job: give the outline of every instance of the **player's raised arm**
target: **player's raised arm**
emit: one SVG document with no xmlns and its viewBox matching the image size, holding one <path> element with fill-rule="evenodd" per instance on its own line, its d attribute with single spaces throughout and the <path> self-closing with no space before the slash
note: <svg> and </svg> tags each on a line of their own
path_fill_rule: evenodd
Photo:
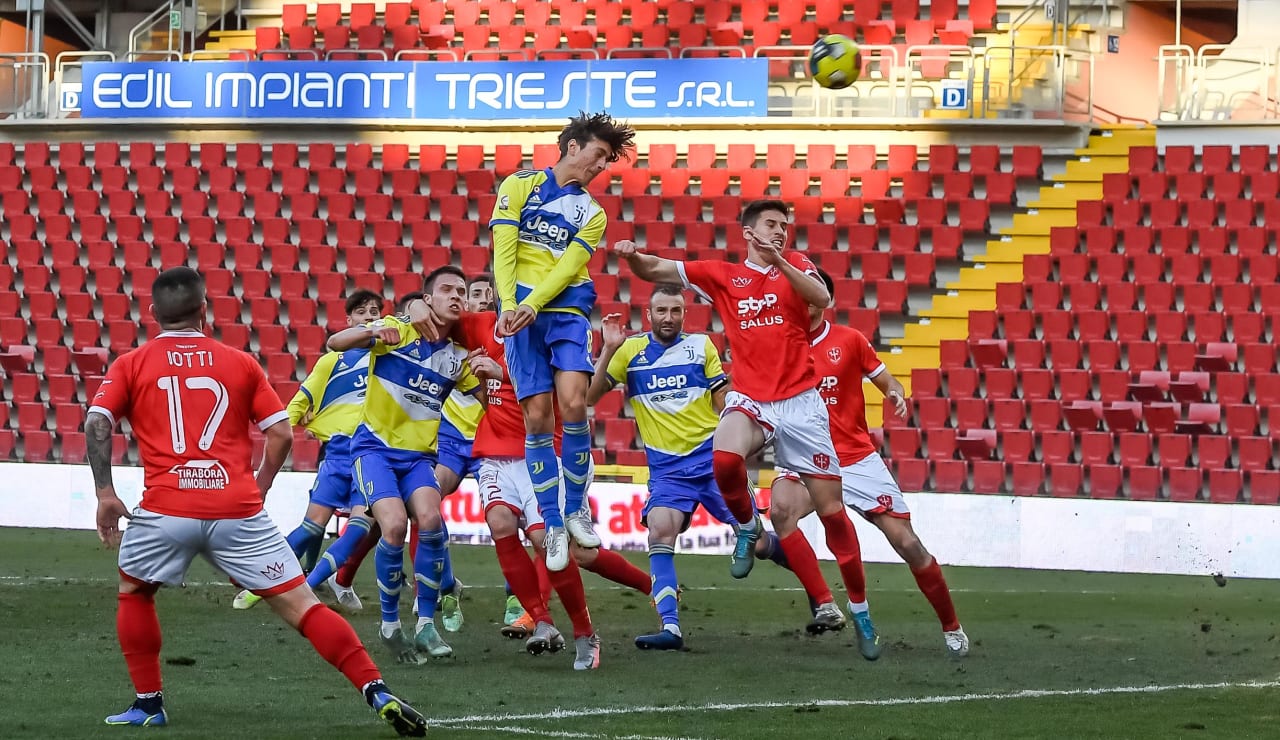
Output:
<svg viewBox="0 0 1280 740">
<path fill-rule="evenodd" d="M 602 346 L 587 394 L 588 405 L 594 405 L 620 381 L 618 376 L 625 373 L 625 365 L 620 369 L 614 366 L 614 359 L 626 338 L 620 314 L 610 314 L 602 318 Z"/>
<path fill-rule="evenodd" d="M 621 257 L 627 260 L 629 266 L 634 275 L 645 281 L 657 283 L 665 282 L 679 284 L 684 284 L 684 279 L 679 270 L 679 265 L 676 261 L 646 254 L 636 242 L 629 240 L 622 240 L 614 244 L 613 250 Z"/>
</svg>

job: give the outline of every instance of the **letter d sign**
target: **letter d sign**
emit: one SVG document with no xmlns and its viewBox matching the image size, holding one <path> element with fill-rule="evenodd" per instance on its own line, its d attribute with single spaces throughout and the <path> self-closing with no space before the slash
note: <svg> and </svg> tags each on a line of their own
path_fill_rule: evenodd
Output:
<svg viewBox="0 0 1280 740">
<path fill-rule="evenodd" d="M 59 89 L 59 106 L 61 111 L 66 112 L 75 112 L 80 111 L 81 107 L 80 102 L 82 87 L 81 83 L 63 83 Z"/>
<path fill-rule="evenodd" d="M 941 101 L 940 108 L 944 110 L 968 110 L 968 87 L 966 83 L 961 81 L 943 81 L 941 89 Z"/>
</svg>

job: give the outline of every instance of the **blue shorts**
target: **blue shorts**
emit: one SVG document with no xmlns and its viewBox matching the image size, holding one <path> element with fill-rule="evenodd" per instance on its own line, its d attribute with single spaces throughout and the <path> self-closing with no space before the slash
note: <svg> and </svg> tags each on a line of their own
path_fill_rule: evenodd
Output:
<svg viewBox="0 0 1280 740">
<path fill-rule="evenodd" d="M 437 462 L 454 473 L 460 480 L 470 475 L 478 477 L 480 466 L 480 461 L 472 457 L 472 441 L 468 440 L 448 421 L 442 421 L 438 431 Z"/>
<path fill-rule="evenodd" d="M 407 501 L 411 493 L 419 488 L 428 487 L 438 489 L 438 484 L 434 473 L 435 461 L 433 456 L 422 452 L 385 448 L 377 451 L 364 451 L 356 457 L 354 466 L 356 483 L 367 505 L 371 506 L 378 500 L 395 497 Z"/>
<path fill-rule="evenodd" d="M 573 371 L 593 374 L 594 368 L 590 347 L 591 326 L 588 319 L 578 314 L 556 311 L 545 311 L 538 314 L 530 326 L 505 340 L 505 357 L 517 397 L 520 401 L 535 395 L 551 392 L 554 388 L 554 371 Z"/>
<path fill-rule="evenodd" d="M 363 496 L 353 484 L 353 467 L 352 460 L 344 455 L 340 457 L 327 457 L 321 461 L 317 475 L 309 494 L 310 503 L 338 510 L 349 510 L 354 506 L 365 506 L 365 501 Z"/>
<path fill-rule="evenodd" d="M 684 522 L 681 528 L 682 532 L 688 528 L 693 514 L 699 506 L 705 508 L 710 515 L 721 522 L 736 527 L 738 523 L 724 501 L 712 474 L 705 475 L 686 477 L 672 477 L 651 479 L 648 485 L 649 495 L 642 512 L 642 523 L 646 523 L 648 513 L 654 508 L 659 507 L 675 509 L 685 514 Z"/>
</svg>

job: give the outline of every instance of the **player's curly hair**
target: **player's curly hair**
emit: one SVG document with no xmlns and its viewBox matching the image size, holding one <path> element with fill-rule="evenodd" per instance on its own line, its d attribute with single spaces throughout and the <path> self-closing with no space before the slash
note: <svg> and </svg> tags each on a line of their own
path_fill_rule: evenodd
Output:
<svg viewBox="0 0 1280 740">
<path fill-rule="evenodd" d="M 155 318 L 163 326 L 174 326 L 192 323 L 203 317 L 206 297 L 205 282 L 200 273 L 189 267 L 181 266 L 162 271 L 152 283 L 152 301 Z"/>
<path fill-rule="evenodd" d="M 630 159 L 635 147 L 635 129 L 627 123 L 615 121 L 609 114 L 603 112 L 592 114 L 581 111 L 578 116 L 570 119 L 569 124 L 561 131 L 558 141 L 561 159 L 567 155 L 569 141 L 576 141 L 580 147 L 584 147 L 593 139 L 597 139 L 607 145 L 611 151 L 610 162 L 614 162 L 623 157 Z"/>
</svg>

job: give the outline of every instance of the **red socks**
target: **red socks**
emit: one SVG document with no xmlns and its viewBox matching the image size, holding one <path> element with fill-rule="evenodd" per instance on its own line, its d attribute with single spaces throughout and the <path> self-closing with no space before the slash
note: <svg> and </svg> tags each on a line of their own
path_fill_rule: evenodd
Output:
<svg viewBox="0 0 1280 740">
<path fill-rule="evenodd" d="M 822 573 L 815 553 L 801 530 L 797 530 L 778 541 L 787 560 L 788 565 L 795 574 L 809 597 L 817 604 L 832 602 L 833 597 Z"/>
<path fill-rule="evenodd" d="M 742 456 L 732 452 L 720 450 L 713 450 L 713 466 L 714 476 L 723 498 L 729 510 L 741 524 L 748 525 L 752 522 L 756 514 L 755 507 L 748 484 L 746 462 Z"/>
<path fill-rule="evenodd" d="M 358 691 L 371 682 L 381 679 L 381 675 L 354 631 L 347 621 L 323 604 L 316 604 L 305 613 L 299 623 L 299 632 L 310 641 L 318 654 L 344 674 Z"/>
<path fill-rule="evenodd" d="M 532 560 L 516 534 L 494 540 L 498 560 L 503 574 L 513 593 L 535 622 L 551 622 L 546 601 L 542 596 L 539 584 L 538 573 Z"/>
<path fill-rule="evenodd" d="M 652 582 L 650 576 L 644 571 L 635 566 L 618 553 L 601 548 L 592 564 L 584 567 L 588 570 L 604 578 L 647 595 L 651 593 Z"/>
<path fill-rule="evenodd" d="M 335 580 L 338 584 L 345 587 L 351 587 L 359 567 L 367 555 L 376 545 L 381 536 L 381 532 L 376 522 L 374 522 L 368 533 L 363 537 L 344 564 L 338 569 Z"/>
<path fill-rule="evenodd" d="M 136 694 L 151 694 L 162 690 L 161 670 L 159 656 L 162 643 L 162 637 L 154 600 L 154 592 L 135 591 L 131 593 L 118 593 L 117 630 L 119 641 Z"/>
<path fill-rule="evenodd" d="M 550 605 L 553 590 L 544 557 L 534 557 L 533 560 L 537 575 L 539 591 L 541 595 L 543 604 Z"/>
<path fill-rule="evenodd" d="M 931 560 L 930 565 L 922 569 L 912 571 L 919 589 L 935 610 L 944 631 L 952 631 L 960 628 L 948 587 L 941 569 L 935 558 Z"/>
<path fill-rule="evenodd" d="M 414 521 L 410 518 L 408 528 L 408 536 L 409 538 L 408 547 L 410 562 L 416 562 L 416 554 L 419 540 L 418 535 L 418 529 Z"/>
<path fill-rule="evenodd" d="M 852 523 L 842 508 L 840 511 L 820 517 L 826 533 L 826 540 L 829 548 L 835 556 L 848 593 L 849 600 L 855 603 L 866 602 L 866 588 L 865 575 L 861 559 L 859 542 Z"/>
<path fill-rule="evenodd" d="M 571 557 L 567 568 L 558 572 L 549 572 L 549 577 L 560 599 L 572 622 L 575 638 L 589 636 L 594 633 L 579 569 L 575 561 Z"/>
</svg>

